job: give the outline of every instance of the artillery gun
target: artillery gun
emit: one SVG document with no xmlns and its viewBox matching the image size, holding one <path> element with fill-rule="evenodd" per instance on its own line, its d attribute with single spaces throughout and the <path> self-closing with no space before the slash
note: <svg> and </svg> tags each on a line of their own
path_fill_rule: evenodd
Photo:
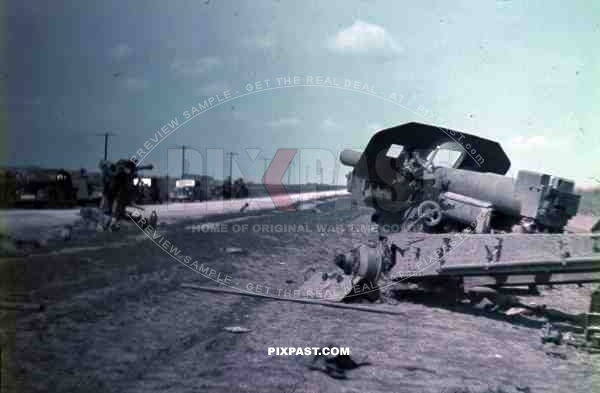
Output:
<svg viewBox="0 0 600 393">
<path fill-rule="evenodd" d="M 113 216 L 109 227 L 113 227 L 117 220 L 125 217 L 125 209 L 128 205 L 132 205 L 136 196 L 136 191 L 133 182 L 134 179 L 138 177 L 138 171 L 143 170 L 152 170 L 154 165 L 150 164 L 141 166 L 133 161 L 122 159 L 115 162 L 107 161 L 100 161 L 99 166 L 102 174 L 103 192 L 100 208 L 107 214 Z"/>
<path fill-rule="evenodd" d="M 580 198 L 576 193 L 573 181 L 541 173 L 521 171 L 513 178 L 505 176 L 510 167 L 510 160 L 497 142 L 461 132 L 418 123 L 409 123 L 380 131 L 373 136 L 363 152 L 344 150 L 340 156 L 341 163 L 354 168 L 347 181 L 353 205 L 364 205 L 374 208 L 372 220 L 377 229 L 367 242 L 336 257 L 335 264 L 341 271 L 312 276 L 304 284 L 302 290 L 308 296 L 341 300 L 354 295 L 372 294 L 401 281 L 428 288 L 443 286 L 468 297 L 500 292 L 504 287 L 545 285 L 600 282 L 600 233 L 571 233 L 568 228 L 568 221 L 577 214 Z"/>
<path fill-rule="evenodd" d="M 464 230 L 470 227 L 475 233 L 488 233 L 492 231 L 538 233 L 561 233 L 569 219 L 577 213 L 580 196 L 574 193 L 574 182 L 546 174 L 520 170 L 515 179 L 504 176 L 510 167 L 510 161 L 497 142 L 454 131 L 416 123 L 410 123 L 401 126 L 381 131 L 372 138 L 364 153 L 347 150 L 342 152 L 340 159 L 342 163 L 353 167 L 351 189 L 353 201 L 357 203 L 363 202 L 376 210 L 374 221 L 381 225 L 388 222 L 401 226 L 402 231 L 447 233 Z"/>
</svg>

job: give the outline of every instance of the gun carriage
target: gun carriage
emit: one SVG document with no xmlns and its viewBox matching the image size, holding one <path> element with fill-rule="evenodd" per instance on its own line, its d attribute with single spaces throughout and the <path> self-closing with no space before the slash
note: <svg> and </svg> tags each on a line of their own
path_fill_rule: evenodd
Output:
<svg viewBox="0 0 600 393">
<path fill-rule="evenodd" d="M 378 229 L 366 243 L 337 256 L 334 262 L 339 269 L 335 274 L 316 275 L 305 283 L 303 289 L 308 293 L 322 293 L 328 289 L 338 294 L 338 301 L 347 296 L 358 295 L 360 290 L 371 292 L 382 287 L 382 283 L 409 282 L 420 284 L 449 286 L 467 295 L 479 292 L 497 291 L 510 286 L 529 286 L 595 282 L 600 281 L 600 233 L 572 233 L 567 224 L 577 213 L 580 200 L 573 181 L 542 173 L 520 170 L 514 178 L 505 176 L 510 167 L 510 160 L 497 142 L 461 132 L 418 123 L 409 123 L 380 131 L 373 136 L 363 152 L 344 150 L 339 158 L 344 165 L 354 167 L 347 183 L 353 205 L 365 205 L 373 208 L 372 222 Z"/>
</svg>

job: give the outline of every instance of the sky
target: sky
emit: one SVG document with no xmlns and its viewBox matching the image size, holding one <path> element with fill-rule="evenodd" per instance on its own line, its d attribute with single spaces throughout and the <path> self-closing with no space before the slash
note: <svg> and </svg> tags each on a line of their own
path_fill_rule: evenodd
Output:
<svg viewBox="0 0 600 393">
<path fill-rule="evenodd" d="M 290 181 L 320 181 L 319 166 L 326 182 L 343 182 L 347 167 L 338 168 L 337 157 L 343 148 L 363 149 L 375 131 L 415 120 L 499 140 L 512 162 L 510 176 L 523 168 L 572 179 L 580 186 L 595 184 L 594 177 L 600 178 L 600 50 L 600 3 L 591 1 L 437 1 L 405 2 L 392 0 L 286 1 L 148 0 L 54 1 L 5 1 L 2 17 L 0 76 L 4 93 L 3 154 L 4 164 L 95 169 L 104 152 L 104 139 L 99 134 L 110 131 L 109 159 L 140 157 L 156 166 L 154 173 L 176 176 L 181 173 L 181 145 L 188 146 L 186 171 L 221 177 L 229 172 L 228 152 L 235 152 L 232 174 L 258 182 L 278 149 L 296 149 Z M 214 103 L 206 110 L 199 109 L 210 97 Z M 317 77 L 330 83 L 317 86 Z"/>
</svg>

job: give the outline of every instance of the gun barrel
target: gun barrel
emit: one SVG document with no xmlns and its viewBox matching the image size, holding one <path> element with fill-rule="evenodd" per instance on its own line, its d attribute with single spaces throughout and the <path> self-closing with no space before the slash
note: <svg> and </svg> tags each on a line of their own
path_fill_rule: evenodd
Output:
<svg viewBox="0 0 600 393">
<path fill-rule="evenodd" d="M 362 155 L 362 152 L 357 151 L 349 149 L 345 149 L 347 150 L 343 150 L 340 154 L 340 161 L 345 165 L 355 167 L 359 160 Z"/>
<path fill-rule="evenodd" d="M 443 184 L 447 184 L 448 191 L 484 201 L 492 203 L 497 210 L 514 217 L 519 217 L 521 214 L 521 202 L 515 188 L 515 183 L 512 178 L 492 173 L 483 173 L 451 168 L 439 167 L 435 170 L 440 180 Z"/>
</svg>

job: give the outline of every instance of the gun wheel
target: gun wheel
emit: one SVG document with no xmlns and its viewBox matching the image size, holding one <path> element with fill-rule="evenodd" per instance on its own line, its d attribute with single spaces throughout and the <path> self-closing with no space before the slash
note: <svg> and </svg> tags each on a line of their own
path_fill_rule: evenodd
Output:
<svg viewBox="0 0 600 393">
<path fill-rule="evenodd" d="M 426 226 L 432 227 L 437 225 L 441 222 L 442 218 L 442 213 L 440 205 L 437 202 L 429 200 L 430 201 L 425 201 L 420 204 L 417 209 L 418 216 L 421 217 Z"/>
</svg>

